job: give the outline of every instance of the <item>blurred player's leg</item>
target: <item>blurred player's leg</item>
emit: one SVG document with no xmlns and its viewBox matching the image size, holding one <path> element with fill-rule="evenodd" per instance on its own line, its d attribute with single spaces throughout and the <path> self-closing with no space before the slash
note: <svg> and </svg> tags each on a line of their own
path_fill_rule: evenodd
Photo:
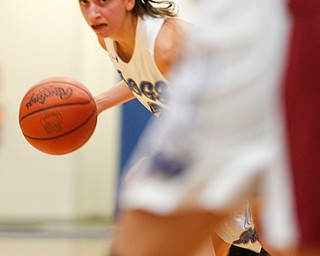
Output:
<svg viewBox="0 0 320 256">
<path fill-rule="evenodd" d="M 162 256 L 166 255 L 183 256 L 193 256 L 210 234 L 216 226 L 212 223 L 220 223 L 216 221 L 214 222 L 212 220 L 218 220 L 219 216 L 203 212 L 198 212 L 169 215 L 163 217 L 159 215 L 155 215 L 141 211 L 128 211 L 120 216 L 120 220 L 115 237 L 115 241 L 113 248 L 115 255 L 128 256 Z"/>
<path fill-rule="evenodd" d="M 208 236 L 204 241 L 203 243 L 193 256 L 214 256 L 221 255 L 225 255 L 227 254 L 223 254 L 215 253 L 216 249 L 213 244 L 212 241 L 211 236 Z M 227 245 L 228 247 L 228 244 Z"/>
<path fill-rule="evenodd" d="M 226 242 L 217 235 L 213 233 L 211 237 L 213 245 L 216 256 L 220 256 L 221 255 L 226 256 L 228 253 L 230 246 L 230 244 Z"/>
</svg>

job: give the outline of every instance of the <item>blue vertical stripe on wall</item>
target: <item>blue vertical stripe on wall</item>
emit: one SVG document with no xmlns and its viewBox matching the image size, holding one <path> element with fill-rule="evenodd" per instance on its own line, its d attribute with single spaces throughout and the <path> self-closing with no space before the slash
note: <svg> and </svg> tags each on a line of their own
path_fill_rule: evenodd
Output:
<svg viewBox="0 0 320 256">
<path fill-rule="evenodd" d="M 121 117 L 120 150 L 120 165 L 118 179 L 118 188 L 119 190 L 119 185 L 123 176 L 125 166 L 130 157 L 131 154 L 138 141 L 140 136 L 148 121 L 152 115 L 139 101 L 135 99 L 122 105 L 121 108 Z M 118 208 L 118 200 L 116 201 L 116 213 Z M 118 199 L 118 192 L 117 194 L 117 199 Z"/>
<path fill-rule="evenodd" d="M 121 122 L 121 138 L 120 167 L 120 172 L 122 172 L 125 165 L 132 152 L 133 149 L 138 141 L 140 136 L 148 121 L 151 116 L 151 113 L 137 100 L 133 100 L 122 105 Z"/>
</svg>

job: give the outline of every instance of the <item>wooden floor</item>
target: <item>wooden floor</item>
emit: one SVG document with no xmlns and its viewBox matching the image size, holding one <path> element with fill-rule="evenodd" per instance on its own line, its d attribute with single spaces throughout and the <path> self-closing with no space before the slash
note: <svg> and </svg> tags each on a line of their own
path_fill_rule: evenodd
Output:
<svg viewBox="0 0 320 256">
<path fill-rule="evenodd" d="M 88 239 L 82 238 L 51 238 L 48 237 L 44 238 L 0 238 L 0 255 L 3 256 L 108 256 L 109 254 L 110 243 L 111 239 L 109 237 L 103 238 L 92 238 Z M 209 248 L 206 246 L 198 251 L 194 256 L 213 256 L 215 255 L 211 246 Z"/>
<path fill-rule="evenodd" d="M 104 256 L 108 255 L 113 230 L 112 225 L 107 225 L 104 223 L 84 224 L 86 225 L 59 223 L 51 223 L 48 225 L 29 225 L 25 226 L 17 225 L 0 225 L 0 256 Z"/>
<path fill-rule="evenodd" d="M 85 223 L 53 223 L 24 225 L 18 224 L 9 225 L 0 223 L 0 256 L 105 256 L 109 255 L 111 241 L 114 230 L 114 225 L 105 223 L 100 221 L 101 222 Z M 211 242 L 208 240 L 204 245 L 194 256 L 215 256 Z"/>
<path fill-rule="evenodd" d="M 58 238 L 60 239 L 53 238 L 51 239 L 47 238 L 43 239 L 11 238 L 2 238 L 0 241 L 0 255 L 7 256 L 103 256 L 108 255 L 107 251 L 109 244 L 107 240 L 103 239 L 78 239 L 64 238 L 66 239 Z"/>
</svg>

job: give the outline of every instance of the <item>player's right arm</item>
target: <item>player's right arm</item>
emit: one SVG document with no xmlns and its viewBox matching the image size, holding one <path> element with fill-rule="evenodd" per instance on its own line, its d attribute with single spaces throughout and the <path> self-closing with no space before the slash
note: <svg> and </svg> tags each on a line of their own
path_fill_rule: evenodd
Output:
<svg viewBox="0 0 320 256">
<path fill-rule="evenodd" d="M 95 96 L 95 100 L 98 114 L 114 106 L 116 106 L 131 100 L 135 98 L 135 97 L 131 91 L 128 87 L 124 80 L 122 80 L 117 84 L 113 87 L 107 90 L 102 92 Z"/>
</svg>

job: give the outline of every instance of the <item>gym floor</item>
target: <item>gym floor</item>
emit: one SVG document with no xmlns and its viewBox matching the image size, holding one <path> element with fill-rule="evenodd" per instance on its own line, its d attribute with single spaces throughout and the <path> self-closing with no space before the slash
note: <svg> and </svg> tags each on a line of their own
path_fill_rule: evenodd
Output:
<svg viewBox="0 0 320 256">
<path fill-rule="evenodd" d="M 109 249 L 113 229 L 112 224 L 95 220 L 91 222 L 71 223 L 53 223 L 19 224 L 0 224 L 0 255 L 11 256 L 106 256 Z"/>
<path fill-rule="evenodd" d="M 0 256 L 108 256 L 110 248 L 114 226 L 111 221 L 107 221 L 104 219 L 96 220 L 74 221 L 70 222 L 66 221 L 48 221 L 32 223 L 0 223 Z M 214 256 L 214 254 L 211 242 L 207 242 L 194 256 Z"/>
</svg>

